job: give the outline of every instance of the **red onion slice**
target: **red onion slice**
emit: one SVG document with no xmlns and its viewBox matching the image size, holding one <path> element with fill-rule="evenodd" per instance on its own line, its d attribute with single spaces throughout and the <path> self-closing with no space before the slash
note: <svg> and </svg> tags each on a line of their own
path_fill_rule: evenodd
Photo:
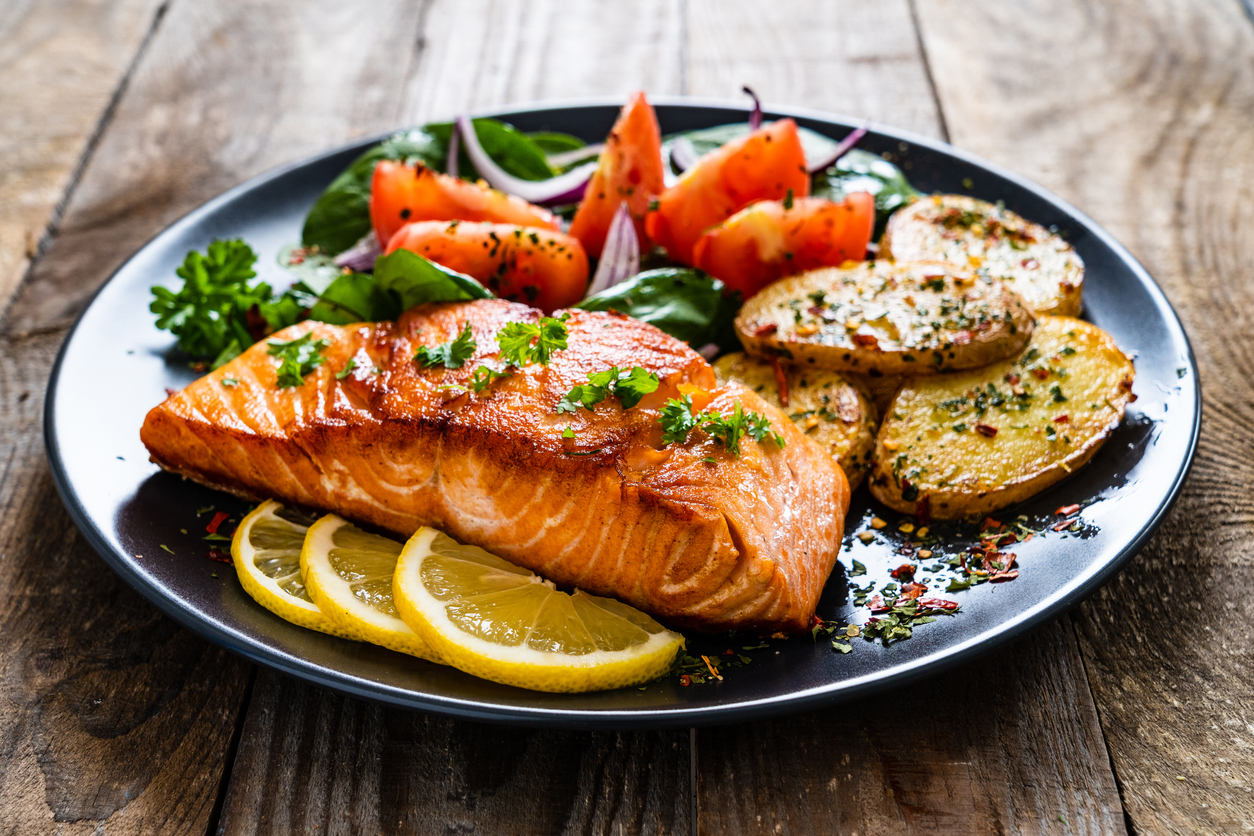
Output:
<svg viewBox="0 0 1254 836">
<path fill-rule="evenodd" d="M 683 173 L 694 166 L 699 158 L 693 143 L 685 137 L 678 137 L 673 141 L 670 151 L 671 161 L 674 167 Z"/>
<path fill-rule="evenodd" d="M 761 126 L 763 119 L 763 113 L 760 101 L 755 92 L 746 85 L 741 89 L 753 99 L 753 106 L 748 119 L 748 124 L 751 131 L 756 130 Z"/>
<path fill-rule="evenodd" d="M 455 129 L 451 131 L 446 162 L 446 173 L 454 177 L 459 177 L 459 171 L 460 133 Z"/>
<path fill-rule="evenodd" d="M 834 164 L 843 156 L 855 147 L 860 140 L 867 134 L 869 123 L 869 119 L 845 137 L 830 153 L 820 160 L 812 161 L 807 161 L 807 167 L 809 174 L 824 170 Z"/>
<path fill-rule="evenodd" d="M 559 204 L 574 203 L 582 198 L 590 178 L 600 164 L 596 160 L 557 176 L 543 181 L 531 181 L 516 177 L 503 169 L 489 156 L 479 141 L 470 118 L 465 115 L 457 118 L 457 126 L 469 157 L 479 174 L 492 187 L 536 204 Z"/>
<path fill-rule="evenodd" d="M 638 273 L 640 261 L 640 246 L 636 230 L 626 200 L 619 207 L 615 214 L 608 231 L 606 241 L 595 274 L 587 292 L 586 296 L 601 292 Z"/>
<path fill-rule="evenodd" d="M 382 247 L 374 231 L 372 230 L 349 249 L 342 252 L 333 259 L 335 265 L 341 267 L 347 267 L 355 272 L 364 272 L 373 268 L 376 258 L 382 254 Z"/>
<path fill-rule="evenodd" d="M 698 353 L 702 355 L 707 361 L 712 361 L 720 353 L 720 346 L 716 343 L 709 343 L 697 349 Z"/>
<path fill-rule="evenodd" d="M 599 157 L 605 147 L 605 143 L 595 143 L 575 149 L 545 156 L 548 163 L 553 169 L 558 169 L 587 158 Z"/>
</svg>

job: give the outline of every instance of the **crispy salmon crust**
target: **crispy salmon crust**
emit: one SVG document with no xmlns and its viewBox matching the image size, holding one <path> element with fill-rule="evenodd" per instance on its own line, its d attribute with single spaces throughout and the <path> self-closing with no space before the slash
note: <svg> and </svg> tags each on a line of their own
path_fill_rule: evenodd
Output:
<svg viewBox="0 0 1254 836">
<path fill-rule="evenodd" d="M 775 408 L 738 383 L 718 385 L 710 365 L 687 345 L 646 324 L 612 313 L 570 311 L 568 349 L 556 352 L 547 367 L 531 364 L 477 394 L 462 388 L 481 361 L 501 368 L 494 334 L 509 321 L 537 322 L 539 310 L 499 300 L 417 306 L 395 323 L 336 326 L 306 321 L 272 337 L 289 340 L 310 332 L 327 342 L 324 363 L 295 388 L 276 388 L 278 362 L 260 343 L 151 410 L 140 433 L 154 463 L 204 484 L 255 500 L 265 497 L 334 512 L 408 536 L 421 525 L 437 526 L 462 542 L 476 544 L 560 583 L 619 598 L 675 626 L 710 632 L 732 629 L 793 632 L 807 628 L 841 542 L 850 489 L 839 467 Z M 768 417 L 787 445 L 741 439 L 738 459 L 700 431 L 683 444 L 662 445 L 657 409 L 686 382 L 713 392 L 710 408 L 729 414 L 736 403 Z M 555 405 L 570 388 L 609 366 L 642 366 L 660 376 L 662 386 L 626 411 L 611 397 L 594 409 L 557 415 Z M 476 354 L 461 369 L 424 368 L 413 359 L 418 348 L 452 341 L 468 322 L 477 342 Z M 342 380 L 336 377 L 352 359 L 355 365 Z"/>
</svg>

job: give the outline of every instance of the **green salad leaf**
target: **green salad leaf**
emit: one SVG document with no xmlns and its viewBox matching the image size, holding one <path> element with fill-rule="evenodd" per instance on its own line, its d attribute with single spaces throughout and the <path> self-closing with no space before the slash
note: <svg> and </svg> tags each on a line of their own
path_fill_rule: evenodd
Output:
<svg viewBox="0 0 1254 836">
<path fill-rule="evenodd" d="M 739 343 L 734 331 L 733 322 L 740 305 L 739 294 L 725 294 L 723 283 L 697 270 L 671 267 L 645 271 L 583 301 L 574 306 L 587 310 L 607 311 L 614 310 L 648 323 L 698 349 L 710 344 L 717 344 L 722 351 L 739 350 Z"/>
<path fill-rule="evenodd" d="M 565 133 L 542 131 L 526 134 L 539 148 L 544 154 L 548 155 L 566 152 L 585 147 L 587 143 L 578 137 Z"/>
<path fill-rule="evenodd" d="M 440 171 L 445 169 L 453 122 L 430 124 L 398 133 L 369 149 L 350 164 L 321 195 L 307 217 L 302 233 L 302 242 L 305 247 L 318 247 L 324 254 L 335 255 L 351 247 L 371 230 L 369 211 L 370 190 L 375 166 L 381 160 L 403 161 L 410 164 L 419 163 Z M 477 119 L 472 121 L 481 143 L 489 155 L 509 173 L 524 179 L 541 180 L 554 176 L 541 144 L 509 125 L 492 119 Z M 460 156 L 460 171 L 471 176 L 475 171 L 464 151 Z M 543 134 L 544 142 L 550 145 L 561 142 L 556 134 Z"/>
<path fill-rule="evenodd" d="M 841 202 L 849 193 L 868 192 L 874 196 L 876 208 L 876 224 L 872 238 L 877 241 L 882 234 L 888 219 L 894 212 L 918 199 L 922 194 L 911 185 L 899 167 L 877 155 L 855 148 L 839 159 L 834 166 L 812 176 L 812 195 Z"/>
<path fill-rule="evenodd" d="M 493 294 L 474 278 L 435 263 L 411 251 L 400 249 L 376 260 L 373 276 L 379 287 L 396 295 L 398 308 L 395 314 L 380 319 L 392 319 L 408 308 L 418 304 L 437 301 L 458 301 L 475 299 L 492 298 Z"/>
</svg>

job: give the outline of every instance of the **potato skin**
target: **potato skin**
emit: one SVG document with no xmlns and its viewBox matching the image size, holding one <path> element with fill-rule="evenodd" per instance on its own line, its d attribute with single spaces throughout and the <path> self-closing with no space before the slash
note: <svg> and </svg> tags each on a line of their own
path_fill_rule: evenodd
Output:
<svg viewBox="0 0 1254 836">
<path fill-rule="evenodd" d="M 1120 423 L 1127 403 L 1133 400 L 1134 367 L 1106 332 L 1076 318 L 1047 316 L 1040 319 L 1030 345 L 1021 356 L 980 369 L 942 377 L 918 378 L 908 382 L 892 402 L 877 436 L 870 482 L 871 495 L 895 510 L 937 519 L 961 519 L 986 515 L 1026 499 L 1057 482 L 1088 461 Z"/>
<path fill-rule="evenodd" d="M 872 376 L 912 376 L 978 367 L 1017 354 L 1029 341 L 1035 318 L 1019 296 L 1002 283 L 978 278 L 974 272 L 937 262 L 894 263 L 875 260 L 848 267 L 821 269 L 778 281 L 747 301 L 736 319 L 736 330 L 747 352 L 764 357 L 785 356 L 795 363 Z"/>
<path fill-rule="evenodd" d="M 720 381 L 735 380 L 749 388 L 790 417 L 798 428 L 826 450 L 845 472 L 852 491 L 860 484 L 869 472 L 879 413 L 865 391 L 836 372 L 809 367 L 801 369 L 782 361 L 781 368 L 786 377 L 789 399 L 788 407 L 782 405 L 775 371 L 772 362 L 737 352 L 720 357 L 713 365 Z"/>
<path fill-rule="evenodd" d="M 880 244 L 880 256 L 903 261 L 927 259 L 947 262 L 1002 280 L 1020 294 L 1035 314 L 1080 315 L 1085 267 L 1079 255 L 1063 238 L 1044 227 L 992 203 L 961 195 L 934 195 L 919 200 L 891 216 Z"/>
</svg>

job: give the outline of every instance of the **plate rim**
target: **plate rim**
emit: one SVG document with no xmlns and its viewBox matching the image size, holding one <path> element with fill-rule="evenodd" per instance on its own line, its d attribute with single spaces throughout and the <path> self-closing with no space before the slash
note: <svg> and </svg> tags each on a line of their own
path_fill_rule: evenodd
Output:
<svg viewBox="0 0 1254 836">
<path fill-rule="evenodd" d="M 471 720 L 519 726 L 590 729 L 657 729 L 714 725 L 780 716 L 865 697 L 962 666 L 1014 641 L 1075 606 L 1106 584 L 1154 535 L 1177 500 L 1195 461 L 1202 420 L 1201 383 L 1193 347 L 1181 319 L 1156 281 L 1132 253 L 1089 216 L 1046 188 L 992 161 L 916 132 L 818 109 L 769 106 L 764 108 L 767 118 L 800 118 L 849 129 L 865 124 L 869 131 L 947 155 L 994 174 L 1054 205 L 1094 235 L 1128 267 L 1147 292 L 1164 323 L 1182 341 L 1193 395 L 1193 420 L 1183 460 L 1149 521 L 1112 556 L 1081 582 L 1070 584 L 978 635 L 899 666 L 798 691 L 721 706 L 684 707 L 662 710 L 575 709 L 511 706 L 434 695 L 362 679 L 226 630 L 140 570 L 125 556 L 117 553 L 79 500 L 63 461 L 55 429 L 57 400 L 62 364 L 83 320 L 102 292 L 159 237 L 192 224 L 243 194 L 284 175 L 341 154 L 362 150 L 406 127 L 375 134 L 265 170 L 197 206 L 149 237 L 93 292 L 61 344 L 48 379 L 43 416 L 44 444 L 56 490 L 76 526 L 100 558 L 136 592 L 186 629 L 242 657 L 318 687 L 389 706 Z M 622 98 L 608 96 L 526 102 L 473 111 L 470 116 L 507 119 L 518 115 L 596 107 L 622 107 Z M 711 108 L 749 113 L 741 102 L 707 97 L 650 96 L 654 106 Z"/>
</svg>

